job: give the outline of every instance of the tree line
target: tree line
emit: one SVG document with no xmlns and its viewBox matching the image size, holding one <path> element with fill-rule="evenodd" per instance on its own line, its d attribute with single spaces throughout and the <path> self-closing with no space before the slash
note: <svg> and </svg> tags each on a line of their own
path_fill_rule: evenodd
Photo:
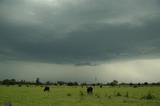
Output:
<svg viewBox="0 0 160 106">
<path fill-rule="evenodd" d="M 17 81 L 14 79 L 7 79 L 0 81 L 0 85 L 47 85 L 62 86 L 64 85 L 69 86 L 80 86 L 78 85 L 83 86 L 88 86 L 86 85 L 95 86 L 110 86 L 125 85 L 133 86 L 135 85 L 139 86 L 146 85 L 160 85 L 160 82 L 154 83 L 156 82 L 152 83 L 145 82 L 143 83 L 131 83 L 133 82 L 127 83 L 118 83 L 118 81 L 116 80 L 114 80 L 109 83 L 104 84 L 102 83 L 96 83 L 88 84 L 85 82 L 84 82 L 80 84 L 79 83 L 75 81 L 76 82 L 71 82 L 59 81 L 55 82 L 47 81 L 44 83 L 40 82 L 40 79 L 38 78 L 37 77 L 35 81 L 27 81 L 25 80 Z"/>
<path fill-rule="evenodd" d="M 46 81 L 45 83 L 40 82 L 40 79 L 38 78 L 35 79 L 37 80 L 30 82 L 32 81 L 20 80 L 22 81 L 17 81 L 14 79 L 7 79 L 0 81 L 0 84 L 3 85 L 52 85 L 59 86 L 57 85 L 63 86 L 61 85 L 74 86 L 78 86 L 79 85 L 78 82 L 69 82 L 59 81 L 55 82 L 55 83 L 50 81 Z"/>
</svg>

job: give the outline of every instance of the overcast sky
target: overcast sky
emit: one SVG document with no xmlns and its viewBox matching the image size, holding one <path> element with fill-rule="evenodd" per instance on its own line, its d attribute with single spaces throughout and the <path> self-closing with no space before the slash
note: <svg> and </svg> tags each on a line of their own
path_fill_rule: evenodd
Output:
<svg viewBox="0 0 160 106">
<path fill-rule="evenodd" d="M 106 83 L 115 79 L 121 82 L 142 82 L 147 81 L 152 82 L 156 82 L 160 81 L 159 75 L 160 75 L 160 0 L 0 0 L 0 80 L 14 78 L 18 80 L 22 79 L 27 80 L 35 81 L 38 76 L 43 83 L 48 80 L 57 82 L 57 80 L 68 81 L 75 81 L 93 83 L 96 76 L 98 82 Z"/>
</svg>

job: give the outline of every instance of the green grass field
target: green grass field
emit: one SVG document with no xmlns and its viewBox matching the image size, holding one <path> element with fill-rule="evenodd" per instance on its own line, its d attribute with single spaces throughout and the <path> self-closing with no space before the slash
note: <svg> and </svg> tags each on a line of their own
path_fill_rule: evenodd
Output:
<svg viewBox="0 0 160 106">
<path fill-rule="evenodd" d="M 89 96 L 86 92 L 86 87 L 80 88 L 82 87 L 55 87 L 51 86 L 49 92 L 44 92 L 43 90 L 44 88 L 39 86 L 35 87 L 36 86 L 32 86 L 26 87 L 25 85 L 21 87 L 19 87 L 15 85 L 16 86 L 10 86 L 8 87 L 4 86 L 0 86 L 0 106 L 4 106 L 5 101 L 6 102 L 11 102 L 13 106 L 160 106 L 160 87 L 140 87 L 136 88 L 130 87 L 105 87 L 101 88 L 97 87 L 93 87 L 93 94 Z"/>
</svg>

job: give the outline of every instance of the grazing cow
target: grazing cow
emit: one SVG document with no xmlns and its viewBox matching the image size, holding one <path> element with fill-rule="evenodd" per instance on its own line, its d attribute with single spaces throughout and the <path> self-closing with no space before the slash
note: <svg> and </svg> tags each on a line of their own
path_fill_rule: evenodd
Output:
<svg viewBox="0 0 160 106">
<path fill-rule="evenodd" d="M 48 91 L 51 89 L 49 87 L 45 87 L 44 89 L 44 93 L 46 91 Z"/>
<path fill-rule="evenodd" d="M 92 87 L 88 87 L 87 89 L 87 93 L 90 94 L 92 94 L 93 88 Z"/>
<path fill-rule="evenodd" d="M 135 88 L 139 87 L 135 85 L 136 86 L 132 86 Z"/>
</svg>

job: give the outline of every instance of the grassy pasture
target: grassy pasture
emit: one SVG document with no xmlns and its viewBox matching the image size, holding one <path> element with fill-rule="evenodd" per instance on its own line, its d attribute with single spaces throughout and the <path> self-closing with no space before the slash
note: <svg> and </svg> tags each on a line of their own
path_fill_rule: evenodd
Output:
<svg viewBox="0 0 160 106">
<path fill-rule="evenodd" d="M 50 86 L 50 91 L 48 92 L 44 92 L 43 90 L 44 88 L 39 86 L 35 87 L 36 86 L 31 86 L 27 87 L 23 84 L 22 87 L 18 87 L 17 85 L 13 86 L 9 86 L 9 87 L 4 86 L 0 86 L 0 106 L 4 106 L 4 103 L 9 101 L 12 102 L 13 106 L 160 106 L 160 87 L 156 86 L 152 87 L 148 86 L 149 87 L 141 87 L 135 88 L 127 86 L 128 87 L 102 87 L 104 88 L 95 87 L 93 90 L 93 94 L 89 96 L 86 92 L 86 87 L 80 88 L 82 87 L 66 87 L 68 86 L 62 87 L 56 87 Z"/>
</svg>

